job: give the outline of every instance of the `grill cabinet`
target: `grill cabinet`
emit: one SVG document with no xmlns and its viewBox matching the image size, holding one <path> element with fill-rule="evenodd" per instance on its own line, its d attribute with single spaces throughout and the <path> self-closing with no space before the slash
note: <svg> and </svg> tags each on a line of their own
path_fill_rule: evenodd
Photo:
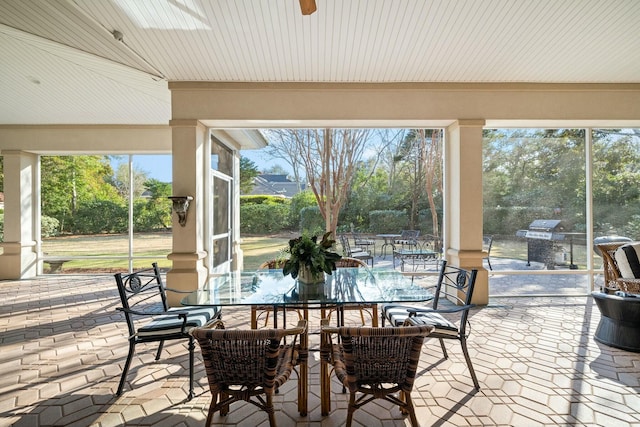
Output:
<svg viewBox="0 0 640 427">
<path fill-rule="evenodd" d="M 523 237 L 527 239 L 527 250 L 528 256 L 526 265 L 530 265 L 531 261 L 544 263 L 547 269 L 554 269 L 556 264 L 555 254 L 563 252 L 563 248 L 558 242 L 565 241 L 565 227 L 562 220 L 554 220 L 541 219 L 532 221 L 527 230 L 520 230 L 515 234 L 519 237 Z"/>
</svg>

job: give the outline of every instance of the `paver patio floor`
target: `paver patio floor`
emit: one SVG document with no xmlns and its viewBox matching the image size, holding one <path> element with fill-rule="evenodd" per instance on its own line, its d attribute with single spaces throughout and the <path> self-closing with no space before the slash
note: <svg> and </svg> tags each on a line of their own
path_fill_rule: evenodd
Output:
<svg viewBox="0 0 640 427">
<path fill-rule="evenodd" d="M 127 353 L 126 325 L 115 308 L 120 303 L 113 276 L 72 276 L 58 275 L 18 281 L 0 281 L 0 426 L 203 426 L 210 398 L 201 358 L 196 359 L 196 398 L 185 402 L 188 385 L 188 358 L 185 343 L 167 343 L 160 362 L 154 362 L 155 346 L 138 346 L 124 394 L 117 399 L 114 394 Z M 510 426 L 563 425 L 640 426 L 640 354 L 614 349 L 595 342 L 593 336 L 600 316 L 593 299 L 585 297 L 514 297 L 492 298 L 489 305 L 474 310 L 471 321 L 470 351 L 481 386 L 481 391 L 474 391 L 463 357 L 456 342 L 448 343 L 450 359 L 443 361 L 437 340 L 426 340 L 413 395 L 421 426 Z M 318 353 L 311 352 L 309 414 L 302 418 L 297 412 L 295 375 L 280 391 L 276 399 L 279 426 L 340 426 L 345 424 L 347 398 L 334 378 L 331 415 L 320 416 Z M 384 402 L 369 404 L 355 413 L 354 425 L 372 427 L 409 425 L 396 408 Z M 214 426 L 268 426 L 266 415 L 250 404 L 235 404 L 226 418 L 215 415 Z M 224 309 L 223 315 L 228 327 L 247 327 L 249 309 Z"/>
</svg>

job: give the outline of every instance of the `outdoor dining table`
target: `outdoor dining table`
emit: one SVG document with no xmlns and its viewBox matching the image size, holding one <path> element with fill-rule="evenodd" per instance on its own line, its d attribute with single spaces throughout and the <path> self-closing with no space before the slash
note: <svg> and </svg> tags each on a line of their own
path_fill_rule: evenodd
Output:
<svg viewBox="0 0 640 427">
<path fill-rule="evenodd" d="M 421 261 L 425 262 L 428 260 L 437 260 L 439 256 L 439 253 L 435 251 L 427 249 L 398 249 L 393 251 L 393 267 L 396 268 L 396 259 L 398 259 L 401 267 L 401 271 L 404 271 L 405 264 L 408 259 L 415 261 Z"/>
<path fill-rule="evenodd" d="M 383 258 L 386 258 L 386 249 L 387 245 L 392 247 L 392 251 L 395 250 L 395 240 L 401 237 L 401 234 L 377 234 L 376 237 L 382 238 L 384 241 L 383 245 L 382 243 L 380 254 L 381 253 Z"/>
<path fill-rule="evenodd" d="M 274 327 L 278 327 L 278 311 L 285 312 L 289 309 L 300 309 L 305 319 L 309 318 L 309 309 L 337 308 L 339 326 L 344 320 L 344 311 L 340 309 L 344 304 L 363 303 L 418 302 L 431 300 L 433 296 L 429 290 L 415 283 L 412 276 L 406 276 L 396 270 L 368 268 L 339 268 L 330 275 L 326 275 L 325 282 L 313 285 L 303 284 L 287 275 L 283 275 L 282 270 L 268 270 L 233 272 L 212 276 L 206 286 L 183 297 L 182 304 L 192 306 L 236 306 L 271 305 L 274 309 Z M 298 398 L 298 411 L 303 416 L 307 415 L 308 389 L 308 354 L 309 346 L 308 332 L 300 336 L 300 354 Z M 321 395 L 328 394 L 322 398 L 322 415 L 328 415 L 330 402 L 328 397 L 330 386 L 324 383 L 328 373 L 322 371 L 327 368 L 321 363 Z"/>
</svg>

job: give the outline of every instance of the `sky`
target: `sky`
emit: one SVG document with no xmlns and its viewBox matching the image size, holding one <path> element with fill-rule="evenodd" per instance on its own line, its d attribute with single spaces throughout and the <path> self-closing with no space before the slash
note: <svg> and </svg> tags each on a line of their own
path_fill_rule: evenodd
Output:
<svg viewBox="0 0 640 427">
<path fill-rule="evenodd" d="M 162 182 L 172 182 L 172 164 L 171 155 L 133 155 L 134 167 L 138 170 L 146 172 L 150 178 L 154 178 Z M 278 159 L 273 160 L 262 150 L 242 150 L 241 155 L 248 158 L 255 163 L 259 170 L 262 171 L 275 165 L 279 165 L 291 173 L 291 167 L 282 160 Z M 111 163 L 114 170 L 123 162 L 128 162 L 128 156 L 119 156 L 116 158 L 112 158 Z"/>
<path fill-rule="evenodd" d="M 172 162 L 171 155 L 133 155 L 134 169 L 146 172 L 150 178 L 154 178 L 162 182 L 172 182 Z M 128 162 L 128 155 L 120 156 L 111 159 L 111 164 L 114 170 L 115 170 L 121 162 Z"/>
</svg>

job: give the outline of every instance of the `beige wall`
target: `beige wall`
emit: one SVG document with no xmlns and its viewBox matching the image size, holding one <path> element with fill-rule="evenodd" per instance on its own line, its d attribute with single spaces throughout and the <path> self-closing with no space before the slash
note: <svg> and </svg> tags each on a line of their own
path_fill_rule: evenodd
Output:
<svg viewBox="0 0 640 427">
<path fill-rule="evenodd" d="M 428 125 L 447 126 L 460 119 L 484 119 L 489 127 L 495 126 L 492 122 L 513 126 L 534 122 L 545 128 L 545 121 L 552 121 L 556 127 L 572 123 L 586 127 L 590 121 L 616 126 L 623 123 L 627 126 L 640 125 L 640 84 L 426 84 L 283 84 L 184 82 L 173 82 L 168 85 L 172 93 L 172 119 L 199 119 L 210 125 L 239 127 L 272 127 L 347 126 L 424 126 Z"/>
<path fill-rule="evenodd" d="M 118 154 L 122 153 L 149 154 L 171 153 L 172 141 L 171 129 L 168 124 L 155 126 L 107 125 L 83 126 L 61 125 L 19 126 L 0 126 L 0 152 L 4 150 L 17 150 L 28 151 L 46 155 L 65 154 Z"/>
</svg>

